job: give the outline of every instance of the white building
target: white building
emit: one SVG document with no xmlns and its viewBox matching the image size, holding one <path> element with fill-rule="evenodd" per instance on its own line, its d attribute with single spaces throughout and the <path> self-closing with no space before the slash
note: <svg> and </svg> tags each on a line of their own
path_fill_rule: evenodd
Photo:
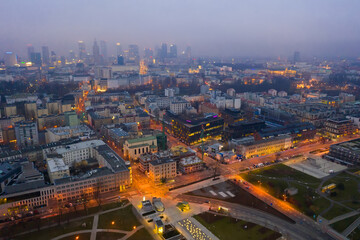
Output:
<svg viewBox="0 0 360 240">
<path fill-rule="evenodd" d="M 170 104 L 170 110 L 176 114 L 180 114 L 184 112 L 186 108 L 191 106 L 191 104 L 184 99 L 182 98 L 175 98 Z"/>
<path fill-rule="evenodd" d="M 97 147 L 98 146 L 105 145 L 105 143 L 101 140 L 92 140 L 90 141 L 81 142 L 69 145 L 68 145 L 64 147 L 56 149 L 56 153 L 62 155 L 64 161 L 66 165 L 71 166 L 75 163 L 83 161 L 94 157 L 94 153 L 93 148 Z"/>
<path fill-rule="evenodd" d="M 70 175 L 69 166 L 67 166 L 61 158 L 55 158 L 49 158 L 45 161 L 47 161 L 47 169 L 48 173 L 51 183 L 54 183 L 55 180 L 67 177 L 71 176 Z"/>
</svg>

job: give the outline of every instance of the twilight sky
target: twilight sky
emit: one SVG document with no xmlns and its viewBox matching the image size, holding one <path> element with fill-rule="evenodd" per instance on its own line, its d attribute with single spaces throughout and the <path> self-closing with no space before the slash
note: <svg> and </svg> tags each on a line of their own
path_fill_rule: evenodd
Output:
<svg viewBox="0 0 360 240">
<path fill-rule="evenodd" d="M 4 51 L 12 51 L 17 53 L 21 56 L 26 56 L 26 44 L 32 43 L 38 52 L 42 45 L 47 45 L 59 55 L 67 55 L 70 49 L 78 53 L 77 40 L 85 40 L 87 51 L 91 52 L 94 39 L 108 41 L 109 56 L 115 53 L 115 43 L 120 42 L 125 48 L 132 43 L 138 44 L 140 48 L 160 46 L 161 42 L 176 43 L 180 51 L 190 44 L 194 55 L 219 56 L 291 56 L 296 49 L 304 56 L 360 56 L 360 0 L 354 0 L 168 0 L 0 0 L 0 57 Z"/>
</svg>

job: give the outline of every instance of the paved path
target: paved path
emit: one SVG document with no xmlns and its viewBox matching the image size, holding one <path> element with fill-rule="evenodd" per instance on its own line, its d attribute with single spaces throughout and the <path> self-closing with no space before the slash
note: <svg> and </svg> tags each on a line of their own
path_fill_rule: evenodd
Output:
<svg viewBox="0 0 360 240">
<path fill-rule="evenodd" d="M 355 221 L 342 232 L 343 235 L 347 237 L 352 231 L 360 225 L 360 217 L 358 217 Z"/>
<path fill-rule="evenodd" d="M 92 229 L 91 234 L 90 240 L 96 240 L 96 233 L 98 224 L 99 216 L 97 213 L 95 216 L 94 216 Z"/>
<path fill-rule="evenodd" d="M 360 214 L 360 212 L 358 211 L 354 211 L 347 213 L 336 217 L 329 221 L 328 220 L 328 224 L 332 224 L 334 223 L 345 219 L 356 215 L 359 214 Z"/>
</svg>

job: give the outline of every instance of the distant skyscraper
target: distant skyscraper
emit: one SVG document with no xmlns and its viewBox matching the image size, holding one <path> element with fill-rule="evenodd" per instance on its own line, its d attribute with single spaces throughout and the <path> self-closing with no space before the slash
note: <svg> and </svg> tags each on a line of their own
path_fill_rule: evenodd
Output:
<svg viewBox="0 0 360 240">
<path fill-rule="evenodd" d="M 70 61 L 74 61 L 76 58 L 75 52 L 72 50 L 70 50 L 69 53 L 69 59 Z"/>
<path fill-rule="evenodd" d="M 108 61 L 107 45 L 106 41 L 102 41 L 104 40 L 100 41 L 100 54 L 102 55 L 103 61 L 106 65 Z"/>
<path fill-rule="evenodd" d="M 139 50 L 138 45 L 132 44 L 130 46 L 129 44 L 129 49 L 127 62 L 130 63 L 139 64 L 140 57 L 139 54 Z"/>
<path fill-rule="evenodd" d="M 13 66 L 17 64 L 17 57 L 15 53 L 11 52 L 6 52 L 4 57 L 4 61 L 5 65 L 6 66 L 8 67 Z"/>
<path fill-rule="evenodd" d="M 42 60 L 43 64 L 48 65 L 50 64 L 50 57 L 49 48 L 46 46 L 42 46 Z"/>
<path fill-rule="evenodd" d="M 177 46 L 173 44 L 170 45 L 169 54 L 170 56 L 169 57 L 173 58 L 177 58 Z"/>
<path fill-rule="evenodd" d="M 99 65 L 101 61 L 100 56 L 99 46 L 98 45 L 96 39 L 94 42 L 93 49 L 93 53 L 94 61 L 95 65 Z"/>
<path fill-rule="evenodd" d="M 30 44 L 27 45 L 28 60 L 29 61 L 31 61 L 31 54 L 35 52 L 34 49 L 34 47 Z"/>
<path fill-rule="evenodd" d="M 117 64 L 120 65 L 125 65 L 125 61 L 123 56 L 119 55 L 118 57 L 117 55 Z"/>
<path fill-rule="evenodd" d="M 120 43 L 116 43 L 116 52 L 117 56 L 122 56 L 123 54 L 122 47 Z"/>
<path fill-rule="evenodd" d="M 293 58 L 294 65 L 296 62 L 300 62 L 300 52 L 296 51 L 294 53 L 294 60 Z"/>
<path fill-rule="evenodd" d="M 82 41 L 78 41 L 79 49 L 79 59 L 83 60 L 84 58 L 85 60 L 86 54 L 86 47 L 84 42 Z"/>
<path fill-rule="evenodd" d="M 150 48 L 145 48 L 144 51 L 144 58 L 148 59 L 153 57 L 153 50 Z"/>
<path fill-rule="evenodd" d="M 188 46 L 185 51 L 185 56 L 190 59 L 192 57 L 191 48 L 192 47 Z"/>
<path fill-rule="evenodd" d="M 167 59 L 167 45 L 166 43 L 162 43 L 160 53 L 160 57 L 163 61 L 166 57 Z"/>
<path fill-rule="evenodd" d="M 57 57 L 55 52 L 53 51 L 51 51 L 51 63 L 55 63 L 57 61 Z"/>
<path fill-rule="evenodd" d="M 41 57 L 41 53 L 39 52 L 33 52 L 30 57 L 32 64 L 37 66 L 41 66 L 42 62 Z"/>
</svg>

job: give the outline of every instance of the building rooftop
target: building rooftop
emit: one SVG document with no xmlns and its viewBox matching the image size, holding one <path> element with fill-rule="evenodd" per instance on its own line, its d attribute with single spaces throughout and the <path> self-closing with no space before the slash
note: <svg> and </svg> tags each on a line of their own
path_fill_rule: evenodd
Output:
<svg viewBox="0 0 360 240">
<path fill-rule="evenodd" d="M 129 167 L 130 163 L 128 162 L 127 162 L 117 154 L 107 145 L 101 145 L 94 148 L 99 152 L 99 153 L 105 160 L 109 165 L 112 171 L 117 172 L 125 171 L 129 171 Z"/>
<path fill-rule="evenodd" d="M 51 128 L 47 129 L 47 131 L 59 136 L 64 135 L 73 134 L 77 134 L 79 133 L 90 134 L 94 132 L 87 126 L 85 125 L 78 125 L 76 126 L 68 126 L 55 128 Z"/>
<path fill-rule="evenodd" d="M 69 170 L 69 168 L 64 162 L 62 159 L 63 158 L 49 158 L 51 159 L 47 159 L 47 163 L 49 171 L 53 173 L 56 172 L 61 171 L 65 171 Z"/>
<path fill-rule="evenodd" d="M 171 159 L 159 159 L 155 160 L 149 163 L 150 164 L 154 166 L 156 166 L 169 163 L 175 162 L 175 160 Z"/>
<path fill-rule="evenodd" d="M 129 133 L 128 133 L 121 128 L 112 128 L 114 129 L 109 130 L 117 136 L 120 137 L 128 137 L 129 135 Z"/>
<path fill-rule="evenodd" d="M 143 137 L 137 138 L 127 140 L 128 143 L 131 144 L 138 143 L 146 141 L 155 140 L 156 142 L 156 136 L 147 136 Z"/>
<path fill-rule="evenodd" d="M 186 157 L 181 159 L 180 162 L 181 165 L 185 166 L 199 164 L 204 162 L 199 158 L 196 156 L 189 156 L 191 157 Z"/>
<path fill-rule="evenodd" d="M 91 141 L 86 141 L 73 144 L 69 145 L 67 145 L 58 149 L 56 149 L 56 151 L 58 154 L 62 154 L 73 151 L 81 149 L 85 149 L 88 148 L 93 147 L 93 148 L 101 145 L 105 145 L 105 143 L 101 140 L 89 140 Z"/>
</svg>

